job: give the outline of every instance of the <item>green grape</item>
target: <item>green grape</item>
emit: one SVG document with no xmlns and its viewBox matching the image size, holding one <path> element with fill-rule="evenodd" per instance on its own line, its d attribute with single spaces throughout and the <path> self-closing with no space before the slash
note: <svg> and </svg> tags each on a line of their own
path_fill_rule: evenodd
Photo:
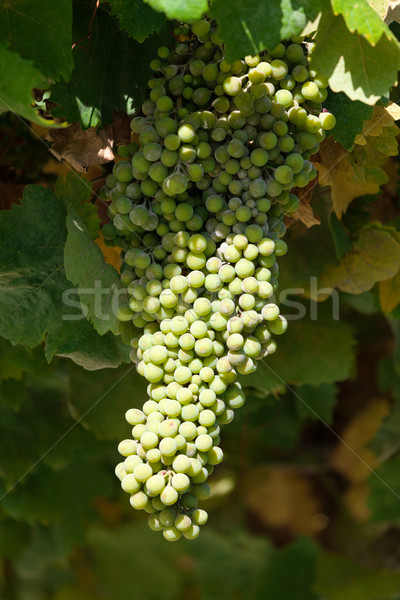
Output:
<svg viewBox="0 0 400 600">
<path fill-rule="evenodd" d="M 151 477 L 153 473 L 152 469 L 150 465 L 144 464 L 138 464 L 134 467 L 133 474 L 133 475 L 138 482 L 145 482 Z"/>
<path fill-rule="evenodd" d="M 305 99 L 313 101 L 314 100 L 318 97 L 319 89 L 316 83 L 309 81 L 305 83 L 304 83 L 301 89 L 301 94 L 303 95 Z"/>
<path fill-rule="evenodd" d="M 160 159 L 162 164 L 166 167 L 174 167 L 178 161 L 178 153 L 171 150 L 164 149 L 161 153 Z"/>
<path fill-rule="evenodd" d="M 277 182 L 281 184 L 287 184 L 291 182 L 293 178 L 293 172 L 291 168 L 289 166 L 285 165 L 281 165 L 276 168 L 274 172 L 274 177 Z"/>
<path fill-rule="evenodd" d="M 145 508 L 148 503 L 148 499 L 147 495 L 143 492 L 139 491 L 135 493 L 130 497 L 130 502 L 131 506 L 137 510 L 140 510 Z"/>
<path fill-rule="evenodd" d="M 324 130 L 328 131 L 334 128 L 336 124 L 336 119 L 334 115 L 328 112 L 322 112 L 319 116 L 319 118 L 321 125 Z"/>
<path fill-rule="evenodd" d="M 116 164 L 116 165 L 114 169 L 114 174 L 116 178 L 119 182 L 126 182 L 126 183 L 132 180 L 132 169 L 131 164 L 125 161 L 121 161 Z"/>
<path fill-rule="evenodd" d="M 289 193 L 292 186 L 305 186 L 317 173 L 308 159 L 324 138 L 324 131 L 335 127 L 335 118 L 318 104 L 326 98 L 328 81 L 307 66 L 307 49 L 298 36 L 272 50 L 229 63 L 213 25 L 205 19 L 190 26 L 175 27 L 176 41 L 171 50 L 162 46 L 151 66 L 155 72 L 142 107 L 143 116 L 132 119 L 131 129 L 139 135 L 139 143 L 120 147 L 121 158 L 106 182 L 103 192 L 112 224 L 103 231 L 108 244 L 118 244 L 124 248 L 121 282 L 129 296 L 116 315 L 123 321 L 133 321 L 134 330 L 130 356 L 149 383 L 143 410 L 130 409 L 125 416 L 132 427 L 132 439 L 121 442 L 119 450 L 126 460 L 115 469 L 123 488 L 131 494 L 131 506 L 149 512 L 149 528 L 162 532 L 166 540 L 195 539 L 208 514 L 197 508 L 197 500 L 209 496 L 207 479 L 224 455 L 219 447 L 220 427 L 233 419 L 234 410 L 242 405 L 245 397 L 236 377 L 254 372 L 257 360 L 274 352 L 277 347 L 270 334 L 282 334 L 288 325 L 270 299 L 276 289 L 279 270 L 276 259 L 288 250 L 280 237 L 286 232 L 282 218 L 299 207 L 299 198 Z M 199 38 L 194 44 L 191 32 Z"/>
</svg>

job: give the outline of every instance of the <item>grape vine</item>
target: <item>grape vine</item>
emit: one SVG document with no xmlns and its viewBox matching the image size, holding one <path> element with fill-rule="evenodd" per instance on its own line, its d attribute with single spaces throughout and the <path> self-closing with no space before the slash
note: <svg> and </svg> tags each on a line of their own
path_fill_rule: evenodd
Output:
<svg viewBox="0 0 400 600">
<path fill-rule="evenodd" d="M 132 427 L 132 438 L 121 441 L 118 448 L 124 460 L 117 465 L 116 473 L 134 508 L 146 510 L 150 528 L 163 533 L 164 538 L 172 542 L 182 537 L 195 540 L 208 515 L 197 504 L 211 493 L 207 480 L 224 456 L 220 444 L 220 427 L 230 422 L 246 400 L 238 376 L 255 372 L 258 361 L 275 352 L 277 345 L 274 337 L 284 333 L 288 324 L 272 298 L 277 289 L 279 270 L 277 258 L 286 252 L 284 217 L 298 209 L 299 201 L 290 189 L 305 186 L 317 175 L 310 158 L 324 138 L 324 131 L 334 128 L 335 117 L 321 107 L 327 95 L 328 80 L 308 66 L 313 44 L 297 36 L 276 46 L 275 50 L 228 63 L 215 26 L 206 19 L 174 29 L 175 42 L 172 48 L 160 47 L 151 68 L 155 76 L 148 82 L 149 94 L 142 106 L 142 114 L 131 121 L 135 141 L 119 150 L 120 158 L 100 193 L 109 203 L 110 222 L 102 229 L 108 244 L 124 248 L 121 278 L 129 300 L 119 308 L 118 320 L 133 323 L 131 359 L 148 382 L 148 398 L 141 409 L 131 408 L 125 418 Z"/>
</svg>

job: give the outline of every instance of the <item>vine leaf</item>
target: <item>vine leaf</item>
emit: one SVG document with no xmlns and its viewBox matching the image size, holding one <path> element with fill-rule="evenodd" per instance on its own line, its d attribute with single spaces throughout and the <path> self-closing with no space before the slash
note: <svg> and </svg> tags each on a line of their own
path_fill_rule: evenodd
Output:
<svg viewBox="0 0 400 600">
<path fill-rule="evenodd" d="M 320 71 L 328 78 L 331 89 L 335 92 L 344 92 L 353 100 L 358 100 L 367 104 L 373 105 L 395 84 L 400 66 L 400 44 L 394 39 L 390 39 L 383 34 L 373 47 L 365 37 L 356 31 L 352 34 L 348 29 L 342 15 L 335 16 L 327 9 L 321 16 L 315 41 L 315 47 L 311 56 L 311 66 L 315 69 Z"/>
<path fill-rule="evenodd" d="M 69 399 L 74 417 L 78 421 L 98 438 L 104 440 L 116 440 L 126 438 L 128 429 L 125 422 L 121 417 L 128 409 L 134 407 L 141 408 L 147 396 L 146 391 L 147 383 L 144 377 L 138 374 L 134 365 L 130 362 L 130 365 L 122 365 L 115 371 L 103 371 L 93 374 L 73 366 Z M 93 406 L 106 390 L 110 390 L 104 402 L 100 402 Z M 114 408 L 110 412 L 110 406 Z"/>
<path fill-rule="evenodd" d="M 339 265 L 326 267 L 319 280 L 319 286 L 325 288 L 336 288 L 351 294 L 360 294 L 371 289 L 376 283 L 391 278 L 400 270 L 400 239 L 395 228 L 382 226 L 376 223 L 363 228 L 351 251 L 343 256 Z"/>
<path fill-rule="evenodd" d="M 355 3 L 351 0 L 331 0 L 332 10 L 335 15 L 341 14 L 345 21 L 347 28 L 352 32 L 356 31 L 361 35 L 367 39 L 369 43 L 373 46 L 378 42 L 380 38 L 384 35 L 389 39 L 395 39 L 393 34 L 384 22 L 366 0 L 359 0 Z"/>
<path fill-rule="evenodd" d="M 292 219 L 302 222 L 308 228 L 321 223 L 320 219 L 314 216 L 313 210 L 311 206 L 312 196 L 313 192 L 315 188 L 315 181 L 310 181 L 305 188 L 294 189 L 293 193 L 299 197 L 300 203 L 298 210 L 291 215 Z"/>
<path fill-rule="evenodd" d="M 387 182 L 387 176 L 384 172 L 369 156 L 366 149 L 358 145 L 350 154 L 339 144 L 328 138 L 321 146 L 316 159 L 315 165 L 319 173 L 319 181 L 322 186 L 330 185 L 333 208 L 339 219 L 346 210 L 351 201 L 358 196 L 377 193 L 381 185 Z"/>
<path fill-rule="evenodd" d="M 93 127 L 83 131 L 78 123 L 74 123 L 69 127 L 62 130 L 51 130 L 46 138 L 53 144 L 50 149 L 53 155 L 59 160 L 66 160 L 72 167 L 81 172 L 86 172 L 89 166 L 103 164 L 114 160 L 113 145 L 113 137 L 111 125 L 103 129 L 97 130 Z"/>
<path fill-rule="evenodd" d="M 320 185 L 331 185 L 333 210 L 339 218 L 347 209 L 351 201 L 357 197 L 378 192 L 381 185 L 387 182 L 388 178 L 382 167 L 389 156 L 398 155 L 398 146 L 396 138 L 399 131 L 390 112 L 384 107 L 378 106 L 374 108 L 372 119 L 364 123 L 363 134 L 356 137 L 356 143 L 351 152 L 347 152 L 339 143 L 334 142 L 332 138 L 325 140 L 316 156 L 315 165 L 319 173 Z"/>
<path fill-rule="evenodd" d="M 31 62 L 20 57 L 17 53 L 6 49 L 5 45 L 0 42 L 0 114 L 10 110 L 29 120 L 42 125 L 48 125 L 45 119 L 40 116 L 38 111 L 33 106 L 33 102 L 32 89 L 41 85 L 44 79 L 43 75 Z"/>
<path fill-rule="evenodd" d="M 392 278 L 384 280 L 379 283 L 379 297 L 380 305 L 383 311 L 387 314 L 396 308 L 400 303 L 400 273 L 396 273 Z"/>
<path fill-rule="evenodd" d="M 325 216 L 322 206 L 314 200 L 314 207 L 318 206 L 318 213 L 322 223 L 314 227 L 306 228 L 298 222 L 294 222 L 292 226 L 288 228 L 286 239 L 289 249 L 294 247 L 296 251 L 290 251 L 280 258 L 280 289 L 295 293 L 300 288 L 299 293 L 303 293 L 312 279 L 319 277 L 326 265 L 338 264 L 334 242 L 328 223 L 329 216 Z M 330 210 L 330 203 L 327 202 L 326 210 Z M 289 292 L 282 291 L 283 297 Z"/>
<path fill-rule="evenodd" d="M 117 17 L 120 24 L 121 29 L 125 30 L 131 37 L 141 43 L 150 35 L 158 32 L 165 22 L 165 17 L 151 8 L 152 7 L 147 5 L 141 0 L 108 0 L 111 7 L 111 13 Z"/>
<path fill-rule="evenodd" d="M 335 212 L 331 212 L 329 220 L 329 227 L 332 237 L 335 248 L 337 258 L 340 259 L 342 256 L 350 251 L 352 243 L 350 238 L 345 229 L 341 221 L 337 217 Z"/>
<path fill-rule="evenodd" d="M 179 21 L 192 21 L 200 19 L 208 10 L 208 0 L 144 0 L 149 5 L 156 11 L 160 11 L 165 13 L 169 19 L 176 19 Z"/>
<path fill-rule="evenodd" d="M 368 3 L 387 25 L 393 22 L 393 21 L 400 22 L 400 4 L 399 0 L 368 0 Z"/>
<path fill-rule="evenodd" d="M 398 453 L 396 456 L 378 466 L 376 470 L 377 476 L 371 475 L 368 482 L 370 489 L 370 495 L 368 499 L 368 504 L 371 511 L 371 521 L 374 523 L 393 521 L 397 519 L 398 515 L 398 507 L 400 491 L 400 456 Z M 386 482 L 391 489 L 388 491 L 385 487 L 383 493 L 382 486 L 382 480 Z"/>
<path fill-rule="evenodd" d="M 218 21 L 218 35 L 225 42 L 227 58 L 230 62 L 250 54 L 254 55 L 266 48 L 271 50 L 282 40 L 301 33 L 309 19 L 314 19 L 319 11 L 319 0 L 275 0 L 271 2 L 259 2 L 259 0 L 248 0 L 244 2 L 240 0 L 214 0 L 211 6 L 210 15 Z"/>
<path fill-rule="evenodd" d="M 36 363 L 36 355 L 32 350 L 19 345 L 14 345 L 3 338 L 0 338 L 0 355 L 1 359 L 0 364 L 0 381 L 11 379 L 20 380 L 22 379 L 24 373 L 33 371 Z"/>
<path fill-rule="evenodd" d="M 389 402 L 387 398 L 375 397 L 349 422 L 341 433 L 341 437 L 338 441 L 330 457 L 330 463 L 333 469 L 350 481 L 359 483 L 365 480 L 371 472 L 379 463 L 378 459 L 368 446 L 377 431 L 381 427 L 383 419 L 389 414 Z"/>
<path fill-rule="evenodd" d="M 72 43 L 72 0 L 41 0 L 40 6 L 30 0 L 14 0 L 10 2 L 6 0 L 0 0 L 0 41 L 9 44 L 10 50 L 18 52 L 22 58 L 32 60 L 35 66 L 48 78 L 56 80 L 61 76 L 68 80 L 73 68 Z"/>
<path fill-rule="evenodd" d="M 121 256 L 122 248 L 115 246 L 106 246 L 103 234 L 100 231 L 95 241 L 100 249 L 106 262 L 111 265 L 119 272 L 121 265 Z"/>
<path fill-rule="evenodd" d="M 1 241 L 0 246 L 0 270 L 2 274 L 0 292 L 0 304 L 2 316 L 0 323 L 0 334 L 14 343 L 22 343 L 32 347 L 40 343 L 48 331 L 55 326 L 61 317 L 57 302 L 61 302 L 62 293 L 67 283 L 62 268 L 62 246 L 66 237 L 65 222 L 65 208 L 51 191 L 38 186 L 27 186 L 20 205 L 15 205 L 8 211 L 2 211 L 0 218 Z"/>
<path fill-rule="evenodd" d="M 400 108 L 397 104 L 390 102 L 388 107 L 378 106 L 374 107 L 372 115 L 370 119 L 364 123 L 362 131 L 356 138 L 356 143 L 361 144 L 366 142 L 366 136 L 380 137 L 384 132 L 385 134 L 384 127 L 394 128 L 392 131 L 393 135 L 393 139 L 391 143 L 391 155 L 397 155 L 395 138 L 399 130 L 393 123 L 400 118 Z"/>
<path fill-rule="evenodd" d="M 110 332 L 102 336 L 97 333 L 86 318 L 77 320 L 65 321 L 59 320 L 46 336 L 45 351 L 46 358 L 49 362 L 57 355 L 71 360 L 85 369 L 91 371 L 117 367 L 123 362 L 129 362 L 129 346 L 125 345 L 119 336 L 116 336 Z M 74 294 L 75 312 L 70 316 L 77 317 L 81 311 L 81 303 L 77 301 L 78 295 Z M 66 310 L 61 317 L 65 316 Z"/>
<path fill-rule="evenodd" d="M 348 377 L 354 358 L 354 340 L 352 330 L 347 324 L 342 321 L 335 320 L 334 315 L 329 313 L 330 307 L 326 305 L 317 305 L 318 319 L 312 319 L 307 316 L 290 321 L 287 332 L 279 340 L 279 346 L 277 352 L 260 363 L 256 372 L 245 377 L 242 384 L 257 387 L 263 390 L 272 390 L 286 382 L 300 384 L 318 385 L 342 380 Z M 306 307 L 298 302 L 295 309 L 304 314 Z"/>
<path fill-rule="evenodd" d="M 92 187 L 90 182 L 85 178 L 71 171 L 66 175 L 59 177 L 56 183 L 55 189 L 55 193 L 60 200 L 62 200 L 66 208 L 70 203 L 80 216 L 84 222 L 93 240 L 99 236 L 100 220 L 97 207 L 90 202 L 92 194 Z"/>
<path fill-rule="evenodd" d="M 99 336 L 84 316 L 77 292 L 71 286 L 65 275 L 63 260 L 67 231 L 65 224 L 66 210 L 64 204 L 51 190 L 38 186 L 28 185 L 25 189 L 21 204 L 14 204 L 10 210 L 0 211 L 0 314 L 0 335 L 13 343 L 34 347 L 45 340 L 45 354 L 49 362 L 55 354 L 68 357 L 87 369 L 94 369 L 117 366 L 127 358 L 127 352 L 120 339 L 109 332 L 106 336 Z"/>
<path fill-rule="evenodd" d="M 324 107 L 328 109 L 336 118 L 336 126 L 328 133 L 333 137 L 335 141 L 339 142 L 345 149 L 349 150 L 353 147 L 355 138 L 362 130 L 364 121 L 369 120 L 373 112 L 373 107 L 358 101 L 352 100 L 343 92 L 335 93 L 329 90 L 327 99 L 324 103 Z"/>
<path fill-rule="evenodd" d="M 69 80 L 63 78 L 51 87 L 51 101 L 57 104 L 52 110 L 53 116 L 65 118 L 69 122 L 80 122 L 83 130 L 112 122 L 114 111 L 122 111 L 131 117 L 144 100 L 147 82 L 151 75 L 149 64 L 164 39 L 162 36 L 152 36 L 141 44 L 131 38 L 118 27 L 117 19 L 109 13 L 109 9 L 100 6 L 96 13 L 95 24 L 91 32 L 90 42 L 87 38 L 89 26 L 93 11 L 92 4 L 78 3 L 75 9 L 73 36 L 75 41 L 82 40 L 74 46 L 74 69 Z"/>
<path fill-rule="evenodd" d="M 119 322 L 116 316 L 118 305 L 119 290 L 123 291 L 118 272 L 109 264 L 105 262 L 103 255 L 99 247 L 93 240 L 84 222 L 70 203 L 68 208 L 67 223 L 68 234 L 65 246 L 64 263 L 67 278 L 78 287 L 78 291 L 82 304 L 87 307 L 85 313 L 101 336 L 110 331 L 117 335 L 119 331 Z"/>
</svg>

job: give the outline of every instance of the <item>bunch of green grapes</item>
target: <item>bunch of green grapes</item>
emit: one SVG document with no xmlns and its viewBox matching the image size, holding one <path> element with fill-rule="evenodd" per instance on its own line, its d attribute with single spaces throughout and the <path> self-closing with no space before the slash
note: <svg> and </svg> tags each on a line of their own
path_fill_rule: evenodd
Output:
<svg viewBox="0 0 400 600">
<path fill-rule="evenodd" d="M 275 336 L 284 333 L 288 324 L 272 299 L 277 287 L 279 270 L 276 258 L 286 252 L 284 216 L 297 210 L 300 201 L 289 190 L 306 185 L 317 174 L 309 159 L 336 119 L 320 107 L 326 96 L 327 80 L 307 66 L 311 45 L 298 38 L 278 45 L 273 51 L 228 63 L 215 28 L 205 19 L 190 26 L 176 29 L 178 39 L 173 48 L 159 47 L 158 58 L 150 63 L 155 76 L 148 82 L 149 96 L 142 106 L 142 115 L 134 118 L 130 124 L 139 141 L 119 150 L 124 160 L 117 162 L 101 193 L 109 202 L 110 223 L 103 228 L 105 239 L 124 248 L 121 279 L 127 293 L 127 302 L 119 307 L 118 319 L 132 322 L 136 333 L 132 339 L 131 359 L 148 382 L 148 397 L 141 410 L 129 409 L 125 417 L 132 427 L 132 438 L 120 442 L 119 451 L 124 458 L 115 471 L 134 508 L 146 510 L 150 527 L 171 541 L 196 538 L 208 515 L 196 505 L 211 493 L 206 479 L 221 460 L 220 427 L 232 421 L 235 409 L 243 405 L 245 397 L 237 376 L 255 372 L 257 361 L 276 351 Z"/>
</svg>

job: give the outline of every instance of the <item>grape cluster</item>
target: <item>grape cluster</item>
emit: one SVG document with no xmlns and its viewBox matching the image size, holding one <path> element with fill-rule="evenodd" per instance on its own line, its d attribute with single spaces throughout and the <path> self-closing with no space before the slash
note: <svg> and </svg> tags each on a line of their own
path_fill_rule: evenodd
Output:
<svg viewBox="0 0 400 600">
<path fill-rule="evenodd" d="M 257 361 L 277 350 L 273 336 L 283 334 L 287 325 L 272 297 L 277 288 L 279 269 L 275 259 L 286 252 L 284 216 L 297 210 L 299 203 L 290 188 L 305 186 L 317 174 L 309 159 L 324 138 L 324 131 L 335 126 L 334 116 L 320 108 L 326 96 L 327 81 L 308 67 L 308 56 L 313 47 L 299 38 L 278 45 L 273 51 L 229 63 L 215 29 L 206 19 L 177 29 L 174 48 L 161 47 L 151 65 L 154 76 L 149 82 L 149 96 L 142 106 L 142 115 L 134 118 L 130 124 L 137 141 L 119 150 L 121 156 L 101 193 L 109 202 L 110 223 L 103 227 L 104 239 L 125 249 L 121 280 L 126 289 L 128 301 L 119 308 L 118 319 L 133 322 L 131 359 L 148 382 L 148 399 L 141 410 L 129 409 L 125 416 L 132 428 L 132 438 L 120 442 L 119 452 L 126 459 L 115 468 L 133 507 L 149 512 L 149 526 L 170 541 L 196 538 L 208 514 L 196 505 L 210 494 L 207 478 L 222 459 L 219 427 L 230 422 L 245 398 L 238 376 L 255 372 Z"/>
</svg>

